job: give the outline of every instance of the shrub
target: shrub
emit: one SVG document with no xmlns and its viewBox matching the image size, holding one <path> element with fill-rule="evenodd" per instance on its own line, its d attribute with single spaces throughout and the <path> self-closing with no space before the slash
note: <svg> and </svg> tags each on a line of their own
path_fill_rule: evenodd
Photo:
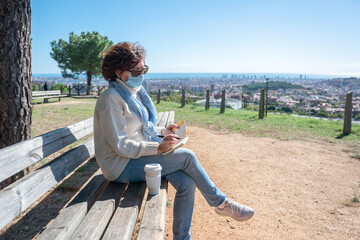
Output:
<svg viewBox="0 0 360 240">
<path fill-rule="evenodd" d="M 293 111 L 290 107 L 286 106 L 282 106 L 284 107 L 281 107 L 280 111 L 287 113 L 292 113 Z"/>
<path fill-rule="evenodd" d="M 360 113 L 358 114 L 354 117 L 355 122 L 356 121 L 360 121 Z"/>
<path fill-rule="evenodd" d="M 35 84 L 32 84 L 32 91 L 39 91 L 39 86 Z"/>
<path fill-rule="evenodd" d="M 61 89 L 61 85 L 63 89 L 65 86 L 64 84 L 58 83 L 53 85 L 52 85 L 50 90 L 60 90 Z"/>
<path fill-rule="evenodd" d="M 318 117 L 322 117 L 326 118 L 330 115 L 325 111 L 322 110 L 318 112 L 317 115 Z"/>
<path fill-rule="evenodd" d="M 269 107 L 268 105 L 268 110 L 271 111 L 275 111 L 276 110 L 275 106 L 271 105 Z"/>
<path fill-rule="evenodd" d="M 343 113 L 339 112 L 337 114 L 336 112 L 336 117 L 339 118 L 343 119 L 344 117 Z"/>
</svg>

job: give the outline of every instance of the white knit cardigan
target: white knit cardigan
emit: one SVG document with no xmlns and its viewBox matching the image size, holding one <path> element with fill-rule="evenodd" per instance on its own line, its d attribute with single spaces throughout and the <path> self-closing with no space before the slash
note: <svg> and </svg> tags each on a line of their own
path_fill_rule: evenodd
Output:
<svg viewBox="0 0 360 240">
<path fill-rule="evenodd" d="M 97 101 L 94 113 L 94 138 L 96 159 L 106 179 L 110 181 L 115 180 L 122 172 L 130 159 L 136 159 L 142 156 L 153 155 L 157 154 L 158 144 L 160 143 L 145 141 L 142 131 L 142 123 L 134 113 L 129 108 L 127 104 L 113 88 L 109 88 L 104 91 Z M 141 88 L 133 89 L 128 87 L 125 83 L 120 80 L 117 80 L 127 88 L 132 95 L 136 97 L 136 94 Z M 157 127 L 157 131 L 159 132 L 162 130 Z"/>
</svg>

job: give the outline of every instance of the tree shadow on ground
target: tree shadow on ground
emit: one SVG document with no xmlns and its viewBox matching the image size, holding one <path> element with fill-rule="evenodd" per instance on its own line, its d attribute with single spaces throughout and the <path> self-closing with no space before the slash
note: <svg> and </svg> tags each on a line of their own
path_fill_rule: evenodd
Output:
<svg viewBox="0 0 360 240">
<path fill-rule="evenodd" d="M 12 224 L 0 232 L 0 239 L 12 240 L 19 239 L 31 239 L 35 238 L 45 229 L 49 222 L 57 216 L 62 208 L 76 195 L 78 191 L 98 169 L 99 168 L 94 157 L 76 171 L 67 179 L 55 188 L 49 195 L 37 202 L 35 206 L 31 206 L 31 211 L 25 210 L 26 214 L 22 214 L 14 220 Z"/>
<path fill-rule="evenodd" d="M 351 134 L 346 134 L 342 133 L 340 134 L 335 138 L 337 139 L 341 139 Z"/>
</svg>

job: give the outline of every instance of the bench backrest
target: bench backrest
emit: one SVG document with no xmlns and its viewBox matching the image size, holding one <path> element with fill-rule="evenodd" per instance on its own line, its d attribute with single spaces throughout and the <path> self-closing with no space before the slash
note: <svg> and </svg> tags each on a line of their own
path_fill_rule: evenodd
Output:
<svg viewBox="0 0 360 240">
<path fill-rule="evenodd" d="M 54 186 L 86 160 L 94 154 L 93 137 L 77 147 L 72 149 L 33 172 L 10 185 L 0 191 L 0 229 L 7 225 L 7 224 Z M 0 149 L 0 182 L 6 179 L 59 150 L 92 133 L 93 129 L 93 119 L 91 118 L 66 127 L 61 128 L 34 138 Z"/>
<path fill-rule="evenodd" d="M 33 91 L 32 94 L 33 97 L 42 96 L 52 96 L 61 95 L 61 91 L 59 90 L 53 90 L 51 91 Z"/>
<path fill-rule="evenodd" d="M 0 230 L 4 227 L 22 212 L 36 201 L 78 167 L 85 161 L 94 155 L 94 143 L 92 137 L 79 146 L 70 150 L 43 166 L 0 191 Z M 61 149 L 86 136 L 93 132 L 93 117 L 67 127 L 62 128 L 13 145 L 0 150 L 0 182 L 37 162 Z M 165 126 L 174 123 L 174 112 L 160 112 L 158 115 L 158 126 Z M 150 216 L 148 221 L 151 221 Z"/>
<path fill-rule="evenodd" d="M 85 186 L 48 226 L 38 238 L 38 240 L 59 239 L 101 239 L 105 240 L 110 239 L 131 239 L 136 226 L 139 220 L 141 225 L 137 228 L 137 240 L 160 239 L 164 239 L 167 190 L 167 181 L 163 178 L 161 186 L 160 194 L 154 196 L 145 194 L 146 185 L 145 182 L 141 182 L 126 184 L 115 183 L 106 181 L 99 169 Z M 158 127 L 165 127 L 170 124 L 174 124 L 174 112 L 160 112 L 158 115 Z M 138 217 L 140 209 L 142 205 L 144 205 L 140 221 Z"/>
</svg>

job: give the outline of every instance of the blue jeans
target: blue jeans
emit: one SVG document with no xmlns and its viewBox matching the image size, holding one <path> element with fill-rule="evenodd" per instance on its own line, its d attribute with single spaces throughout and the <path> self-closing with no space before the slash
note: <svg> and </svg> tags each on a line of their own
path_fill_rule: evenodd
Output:
<svg viewBox="0 0 360 240">
<path fill-rule="evenodd" d="M 130 159 L 126 167 L 119 177 L 114 181 L 123 183 L 128 182 L 132 182 L 145 181 L 144 165 L 151 163 L 159 163 L 162 167 L 162 176 L 166 178 L 173 185 L 176 190 L 176 194 L 174 202 L 173 215 L 173 233 L 176 240 L 190 239 L 190 231 L 195 195 L 195 189 L 198 188 L 210 206 L 214 207 L 219 205 L 225 200 L 225 196 L 215 185 L 210 179 L 198 160 L 195 154 L 190 150 L 182 148 L 179 148 L 172 153 L 164 156 L 161 154 L 141 157 L 137 159 Z"/>
</svg>

